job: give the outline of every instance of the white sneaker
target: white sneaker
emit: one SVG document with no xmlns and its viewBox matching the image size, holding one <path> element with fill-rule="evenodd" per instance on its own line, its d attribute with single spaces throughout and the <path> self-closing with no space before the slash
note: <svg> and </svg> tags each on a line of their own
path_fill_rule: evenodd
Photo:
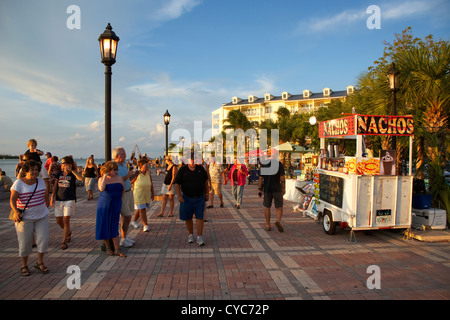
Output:
<svg viewBox="0 0 450 320">
<path fill-rule="evenodd" d="M 126 237 L 126 241 L 132 244 L 132 246 L 135 242 L 136 241 L 130 238 Z"/>
<path fill-rule="evenodd" d="M 148 225 L 146 225 L 143 227 L 143 231 L 145 232 L 148 232 L 150 229 Z"/>
<path fill-rule="evenodd" d="M 130 224 L 136 229 L 140 228 L 139 227 L 139 225 L 137 221 L 132 221 Z"/>
<path fill-rule="evenodd" d="M 131 247 L 133 244 L 127 240 L 129 239 L 127 238 L 122 238 L 120 241 L 120 246 L 127 248 Z"/>
<path fill-rule="evenodd" d="M 193 234 L 190 234 L 188 240 L 189 243 L 193 243 L 194 242 L 194 238 Z"/>
<path fill-rule="evenodd" d="M 206 245 L 205 244 L 203 237 L 204 236 L 198 236 L 197 239 L 197 244 L 200 246 Z"/>
</svg>

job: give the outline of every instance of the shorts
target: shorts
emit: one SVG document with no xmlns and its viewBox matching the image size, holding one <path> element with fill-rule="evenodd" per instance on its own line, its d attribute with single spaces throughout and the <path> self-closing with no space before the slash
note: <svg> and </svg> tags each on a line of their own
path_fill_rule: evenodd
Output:
<svg viewBox="0 0 450 320">
<path fill-rule="evenodd" d="M 75 211 L 75 200 L 69 200 L 67 201 L 55 201 L 55 207 L 54 213 L 55 217 L 69 217 L 74 215 Z"/>
<path fill-rule="evenodd" d="M 222 193 L 222 184 L 219 182 L 215 183 L 217 182 L 212 182 L 211 185 L 210 193 L 214 193 L 216 195 L 221 195 Z"/>
<path fill-rule="evenodd" d="M 180 203 L 180 220 L 186 221 L 191 220 L 193 219 L 194 213 L 196 218 L 196 219 L 201 220 L 204 218 L 205 202 L 205 196 L 202 196 L 198 198 L 192 198 L 185 195 L 183 195 L 184 202 Z"/>
<path fill-rule="evenodd" d="M 145 203 L 147 204 L 135 204 L 134 207 L 136 210 L 145 209 L 150 209 L 150 203 Z"/>
<path fill-rule="evenodd" d="M 169 185 L 167 185 L 163 183 L 161 191 L 161 194 L 174 195 L 175 193 L 174 188 L 175 190 L 175 185 L 172 185 L 170 192 L 168 189 Z"/>
<path fill-rule="evenodd" d="M 47 213 L 44 218 L 38 219 L 25 219 L 19 223 L 16 222 L 15 225 L 19 246 L 19 257 L 28 257 L 32 252 L 33 239 L 35 239 L 37 246 L 37 251 L 40 253 L 46 253 L 48 249 L 49 235 L 49 217 Z"/>
<path fill-rule="evenodd" d="M 283 206 L 283 194 L 282 192 L 278 192 L 270 193 L 264 192 L 263 206 L 267 208 L 270 208 L 272 204 L 272 199 L 273 199 L 275 204 L 275 208 L 282 208 Z"/>
<path fill-rule="evenodd" d="M 90 178 L 92 177 L 89 177 L 85 178 L 85 183 L 86 191 L 92 191 L 96 190 L 94 188 L 96 180 L 96 178 L 94 177 Z"/>
<path fill-rule="evenodd" d="M 122 199 L 122 205 L 120 215 L 124 217 L 133 215 L 134 213 L 134 198 L 133 193 L 130 189 L 129 191 L 125 192 Z"/>
</svg>

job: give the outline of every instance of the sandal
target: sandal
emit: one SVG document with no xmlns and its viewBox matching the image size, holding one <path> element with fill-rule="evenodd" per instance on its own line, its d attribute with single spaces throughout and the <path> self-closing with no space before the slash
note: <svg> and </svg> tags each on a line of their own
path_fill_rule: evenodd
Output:
<svg viewBox="0 0 450 320">
<path fill-rule="evenodd" d="M 71 231 L 65 241 L 66 242 L 68 243 L 71 242 L 71 237 L 72 233 Z"/>
<path fill-rule="evenodd" d="M 106 248 L 106 254 L 109 256 L 113 256 L 114 254 L 112 250 L 110 249 L 112 248 Z"/>
<path fill-rule="evenodd" d="M 116 256 L 123 257 L 123 258 L 127 257 L 127 255 L 123 253 L 119 250 L 115 250 L 114 252 L 114 256 Z"/>
<path fill-rule="evenodd" d="M 22 267 L 21 270 L 21 275 L 24 276 L 30 276 L 30 272 L 29 271 L 28 266 L 24 266 L 26 267 Z"/>
<path fill-rule="evenodd" d="M 48 268 L 43 264 L 45 263 L 40 263 L 36 262 L 36 265 L 34 267 L 39 270 L 44 274 L 48 273 L 49 272 Z"/>
<path fill-rule="evenodd" d="M 61 244 L 61 248 L 62 250 L 66 250 L 68 247 L 67 243 L 66 242 L 62 242 Z"/>
</svg>

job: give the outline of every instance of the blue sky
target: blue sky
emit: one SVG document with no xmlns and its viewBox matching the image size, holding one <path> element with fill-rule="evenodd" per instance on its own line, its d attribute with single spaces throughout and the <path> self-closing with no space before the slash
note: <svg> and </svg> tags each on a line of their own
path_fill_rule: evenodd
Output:
<svg viewBox="0 0 450 320">
<path fill-rule="evenodd" d="M 194 136 L 194 121 L 201 121 L 205 138 L 211 128 L 211 112 L 236 96 L 244 98 L 251 94 L 262 96 L 266 93 L 279 95 L 284 91 L 299 93 L 306 89 L 317 92 L 326 87 L 342 91 L 349 85 L 355 85 L 360 74 L 382 55 L 385 40 L 392 43 L 395 34 L 410 26 L 416 38 L 431 34 L 449 41 L 450 2 L 446 0 L 325 1 L 275 0 L 172 0 L 49 1 L 0 0 L 0 122 L 0 154 L 19 154 L 25 152 L 27 139 L 37 138 L 39 148 L 62 157 L 69 154 L 86 157 L 92 154 L 99 158 L 104 157 L 104 67 L 101 63 L 98 38 L 109 22 L 120 39 L 116 63 L 112 68 L 112 146 L 125 146 L 129 155 L 135 144 L 151 156 L 161 156 L 165 145 L 163 115 L 167 108 L 172 115 L 169 131 L 170 142 L 178 142 L 174 129 L 184 129 Z M 365 12 L 371 4 L 380 7 L 381 29 L 368 29 L 366 22 L 372 14 Z M 74 12 L 66 12 L 71 4 L 80 8 L 80 29 L 69 29 L 66 24 Z"/>
</svg>

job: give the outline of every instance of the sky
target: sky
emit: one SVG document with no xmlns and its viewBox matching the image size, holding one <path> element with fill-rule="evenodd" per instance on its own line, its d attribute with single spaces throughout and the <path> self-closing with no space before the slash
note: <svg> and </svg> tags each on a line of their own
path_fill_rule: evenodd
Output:
<svg viewBox="0 0 450 320">
<path fill-rule="evenodd" d="M 266 93 L 279 96 L 284 91 L 297 95 L 306 89 L 320 93 L 326 86 L 337 92 L 357 83 L 358 77 L 382 55 L 385 41 L 392 42 L 409 25 L 414 36 L 422 38 L 431 34 L 437 39 L 449 40 L 450 0 L 397 0 L 365 1 L 305 0 L 111 0 L 107 1 L 45 0 L 0 0 L 0 154 L 20 155 L 27 150 L 27 141 L 32 138 L 38 140 L 38 149 L 59 156 L 87 157 L 92 154 L 97 158 L 104 158 L 105 81 L 104 66 L 101 62 L 98 38 L 109 22 L 119 39 L 116 62 L 112 67 L 112 147 L 122 146 L 129 154 L 137 144 L 140 151 L 154 157 L 163 155 L 165 146 L 165 130 L 163 115 L 167 109 L 171 115 L 169 130 L 169 143 L 179 143 L 182 134 L 188 143 L 195 135 L 206 141 L 211 137 L 211 113 L 236 96 L 246 99 L 251 94 L 261 97 Z"/>
</svg>

